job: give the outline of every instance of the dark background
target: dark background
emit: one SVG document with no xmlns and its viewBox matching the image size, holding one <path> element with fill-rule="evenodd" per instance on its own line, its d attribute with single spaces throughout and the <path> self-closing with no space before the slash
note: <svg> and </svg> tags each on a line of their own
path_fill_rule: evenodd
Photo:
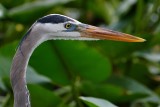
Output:
<svg viewBox="0 0 160 107">
<path fill-rule="evenodd" d="M 31 101 L 32 107 L 109 107 L 115 106 L 109 104 L 109 102 L 120 107 L 158 107 L 160 104 L 160 0 L 1 0 L 0 3 L 0 107 L 13 107 L 13 93 L 10 85 L 9 74 L 12 59 L 19 41 L 35 20 L 45 15 L 56 13 L 66 15 L 85 23 L 101 27 L 107 28 L 131 34 L 141 37 L 147 40 L 145 43 L 127 43 L 112 41 L 48 41 L 39 46 L 35 51 L 32 56 L 29 63 L 27 74 L 28 87 L 31 94 Z"/>
</svg>

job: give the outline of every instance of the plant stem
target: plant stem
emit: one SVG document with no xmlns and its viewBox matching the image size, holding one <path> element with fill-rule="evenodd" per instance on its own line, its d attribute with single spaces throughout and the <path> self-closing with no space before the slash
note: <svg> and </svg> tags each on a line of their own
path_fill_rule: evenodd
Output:
<svg viewBox="0 0 160 107">
<path fill-rule="evenodd" d="M 77 83 L 78 82 L 76 77 L 73 82 L 72 80 L 72 85 L 71 83 L 72 87 L 73 99 L 74 99 L 76 103 L 76 107 L 83 107 L 82 103 L 80 102 L 79 95 L 79 91 Z"/>
</svg>

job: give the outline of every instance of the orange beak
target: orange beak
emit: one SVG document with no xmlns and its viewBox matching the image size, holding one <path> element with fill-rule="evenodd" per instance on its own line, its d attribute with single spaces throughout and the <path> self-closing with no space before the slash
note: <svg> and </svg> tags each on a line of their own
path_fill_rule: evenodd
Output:
<svg viewBox="0 0 160 107">
<path fill-rule="evenodd" d="M 97 27 L 89 25 L 84 24 L 80 24 L 77 29 L 81 32 L 81 37 L 91 38 L 103 40 L 113 40 L 117 41 L 130 42 L 143 42 L 146 40 L 139 37 L 136 37 L 132 35 L 119 32 L 107 29 Z"/>
</svg>

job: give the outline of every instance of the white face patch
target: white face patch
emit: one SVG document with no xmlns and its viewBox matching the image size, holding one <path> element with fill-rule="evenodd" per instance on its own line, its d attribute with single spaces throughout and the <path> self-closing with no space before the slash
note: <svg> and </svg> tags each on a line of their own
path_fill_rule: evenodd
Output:
<svg viewBox="0 0 160 107">
<path fill-rule="evenodd" d="M 47 33 L 51 33 L 58 32 L 66 30 L 66 28 L 64 28 L 64 23 L 55 24 L 49 23 L 37 23 L 34 27 L 38 29 L 46 32 Z"/>
<path fill-rule="evenodd" d="M 34 27 L 38 29 L 49 33 L 58 32 L 62 32 L 68 30 L 64 27 L 66 23 L 72 23 L 76 25 L 81 24 L 81 23 L 77 21 L 75 22 L 67 21 L 69 22 L 61 23 L 56 23 L 58 24 L 54 23 L 36 23 Z"/>
</svg>

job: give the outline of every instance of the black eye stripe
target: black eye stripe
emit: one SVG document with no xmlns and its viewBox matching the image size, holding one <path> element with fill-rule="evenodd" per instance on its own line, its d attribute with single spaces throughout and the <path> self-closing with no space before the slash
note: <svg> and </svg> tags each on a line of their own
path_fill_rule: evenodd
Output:
<svg viewBox="0 0 160 107">
<path fill-rule="evenodd" d="M 69 21 L 73 22 L 75 21 L 71 19 L 64 16 L 57 15 L 53 14 L 55 15 L 51 15 L 45 16 L 37 20 L 37 22 L 42 23 L 55 23 L 53 24 L 63 23 Z"/>
</svg>

